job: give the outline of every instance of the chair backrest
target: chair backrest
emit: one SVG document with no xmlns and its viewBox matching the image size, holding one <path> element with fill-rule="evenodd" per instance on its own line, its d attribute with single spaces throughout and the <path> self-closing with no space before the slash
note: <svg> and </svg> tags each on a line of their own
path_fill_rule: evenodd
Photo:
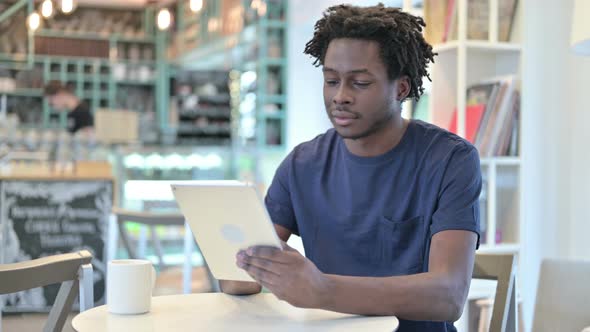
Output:
<svg viewBox="0 0 590 332">
<path fill-rule="evenodd" d="M 125 226 L 125 222 L 130 222 L 142 224 L 148 226 L 151 232 L 152 241 L 154 244 L 159 260 L 160 267 L 164 266 L 161 246 L 155 228 L 157 226 L 184 226 L 185 222 L 185 219 L 183 215 L 179 213 L 160 213 L 133 211 L 114 207 L 112 211 L 117 220 L 117 225 L 123 244 L 129 255 L 129 257 L 135 259 L 140 258 L 131 245 L 130 237 Z"/>
<path fill-rule="evenodd" d="M 532 331 L 539 332 L 569 331 L 578 332 L 590 325 L 590 307 L 588 303 L 590 296 L 590 261 L 559 260 L 555 259 L 546 259 L 542 262 L 537 292 Z"/>
<path fill-rule="evenodd" d="M 61 283 L 59 291 L 49 314 L 44 330 L 53 332 L 62 330 L 69 312 L 80 289 L 80 312 L 93 307 L 93 289 L 91 260 L 92 256 L 89 251 L 83 250 L 73 253 L 63 254 L 45 257 L 29 261 L 0 265 L 0 294 L 7 294 L 52 284 Z"/>
<path fill-rule="evenodd" d="M 492 332 L 512 332 L 516 331 L 517 319 L 515 281 L 515 260 L 513 254 L 481 254 L 476 254 L 473 274 L 473 278 L 478 279 L 497 280 L 496 290 L 489 331 Z"/>
<path fill-rule="evenodd" d="M 117 221 L 117 228 L 122 242 L 130 258 L 141 258 L 131 245 L 130 237 L 125 226 L 125 222 L 132 222 L 141 224 L 146 226 L 150 229 L 152 242 L 157 256 L 160 270 L 162 270 L 165 266 L 162 247 L 158 236 L 155 229 L 156 226 L 185 226 L 185 256 L 184 287 L 186 293 L 190 292 L 190 277 L 192 269 L 191 257 L 194 240 L 191 231 L 185 221 L 185 217 L 181 213 L 161 212 L 142 212 L 129 210 L 113 207 L 112 211 Z M 204 262 L 208 277 L 214 291 L 219 291 L 217 283 L 210 270 L 206 262 Z M 159 207 L 167 207 L 176 206 L 176 202 L 168 203 L 161 202 L 161 205 L 152 200 L 150 204 L 159 205 Z"/>
</svg>

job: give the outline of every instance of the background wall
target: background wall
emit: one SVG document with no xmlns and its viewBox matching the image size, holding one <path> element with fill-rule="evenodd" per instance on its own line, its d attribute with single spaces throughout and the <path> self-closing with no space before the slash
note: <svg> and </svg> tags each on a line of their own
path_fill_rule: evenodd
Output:
<svg viewBox="0 0 590 332">
<path fill-rule="evenodd" d="M 288 95 L 287 152 L 298 144 L 311 139 L 328 129 L 331 125 L 324 111 L 322 92 L 323 80 L 321 70 L 312 65 L 312 58 L 302 53 L 306 44 L 312 37 L 315 22 L 321 17 L 321 13 L 329 6 L 338 3 L 338 1 L 322 0 L 317 1 L 291 0 L 290 7 L 288 49 L 289 54 L 288 63 L 288 84 L 287 89 Z"/>
<path fill-rule="evenodd" d="M 570 205 L 571 213 L 569 257 L 590 259 L 590 243 L 589 239 L 590 233 L 590 116 L 590 57 L 574 56 L 570 55 L 568 60 L 570 64 L 569 69 L 570 81 L 571 115 L 570 120 L 572 127 L 571 154 L 572 154 L 570 180 L 571 186 Z"/>
<path fill-rule="evenodd" d="M 590 177 L 588 164 L 590 160 L 589 142 L 590 100 L 587 95 L 590 84 L 590 59 L 572 55 L 569 48 L 573 0 L 556 1 L 548 0 L 525 1 L 524 13 L 523 114 L 523 160 L 524 216 L 525 224 L 522 239 L 523 266 L 521 280 L 526 327 L 531 327 L 540 261 L 546 257 L 579 258 L 590 259 L 590 245 L 586 238 L 590 230 L 588 204 L 590 197 Z"/>
</svg>

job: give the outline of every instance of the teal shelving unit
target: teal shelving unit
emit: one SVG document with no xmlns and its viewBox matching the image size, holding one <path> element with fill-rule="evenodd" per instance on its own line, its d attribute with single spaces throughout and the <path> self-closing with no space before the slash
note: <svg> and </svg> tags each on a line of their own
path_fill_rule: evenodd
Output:
<svg viewBox="0 0 590 332">
<path fill-rule="evenodd" d="M 108 108 L 112 109 L 123 108 L 117 98 L 117 92 L 124 93 L 130 88 L 155 89 L 159 82 L 155 78 L 156 68 L 155 63 L 139 65 L 127 65 L 105 59 L 50 56 L 37 55 L 34 59 L 34 66 L 42 68 L 44 84 L 52 80 L 58 80 L 69 86 L 78 97 L 83 100 L 95 111 L 100 108 Z M 43 128 L 65 128 L 65 116 L 53 109 L 43 100 L 42 109 L 42 120 L 39 126 Z M 151 73 L 149 78 L 141 79 L 119 79 L 116 75 L 116 70 L 122 66 L 126 68 L 143 68 Z M 42 89 L 30 89 L 20 88 L 13 91 L 3 93 L 9 96 L 16 97 L 32 97 L 42 99 Z M 136 111 L 141 112 L 150 111 L 138 105 Z"/>
<path fill-rule="evenodd" d="M 39 30 L 34 33 L 28 32 L 28 42 L 29 48 L 26 54 L 0 54 L 0 67 L 10 69 L 16 77 L 19 71 L 29 71 L 34 70 L 42 72 L 42 85 L 52 80 L 58 80 L 69 86 L 79 98 L 87 102 L 94 112 L 99 108 L 118 109 L 129 109 L 141 112 L 154 112 L 160 121 L 157 125 L 158 129 L 166 128 L 167 124 L 168 84 L 167 61 L 165 53 L 166 39 L 155 31 L 152 21 L 155 19 L 153 7 L 141 10 L 134 9 L 136 15 L 141 15 L 141 33 L 134 36 L 124 34 L 84 31 L 65 31 L 49 28 Z M 108 46 L 108 54 L 100 56 L 80 56 L 42 55 L 34 49 L 35 40 L 43 40 L 50 45 L 54 41 L 95 41 L 97 46 Z M 34 123 L 35 127 L 50 128 L 66 128 L 66 114 L 52 110 L 42 98 L 42 91 L 37 84 L 36 89 L 28 89 L 18 88 L 14 91 L 3 92 L 10 98 L 38 98 L 39 110 L 32 110 L 41 113 L 39 122 Z M 34 8 L 31 1 L 20 1 L 18 9 L 29 14 Z M 142 53 L 138 59 L 138 49 L 151 54 L 147 60 Z M 127 9 L 118 9 L 124 15 L 129 15 Z M 81 7 L 85 9 L 103 9 L 88 7 Z M 3 19 L 11 19 L 3 13 Z M 119 54 L 128 50 L 128 54 Z"/>
<path fill-rule="evenodd" d="M 256 148 L 279 150 L 285 147 L 287 112 L 287 33 L 288 1 L 259 1 L 255 0 L 229 1 L 210 1 L 205 1 L 202 10 L 198 13 L 192 13 L 184 2 L 179 2 L 177 7 L 178 27 L 177 47 L 179 51 L 176 60 L 178 66 L 194 69 L 219 69 L 234 70 L 240 73 L 255 73 L 256 77 L 253 90 L 241 91 L 236 107 L 234 122 L 235 126 L 234 140 L 247 149 Z M 253 119 L 255 123 L 255 134 L 244 138 L 244 131 L 239 128 L 244 119 L 244 110 L 239 106 L 248 93 L 255 93 L 256 99 Z M 237 30 L 234 25 L 225 23 L 233 18 L 231 5 L 237 3 L 242 7 L 234 9 L 242 14 Z M 225 8 L 226 12 L 221 14 L 220 8 Z"/>
<path fill-rule="evenodd" d="M 143 9 L 143 34 L 134 36 L 113 33 L 107 34 L 96 32 L 64 32 L 51 27 L 42 29 L 30 36 L 29 45 L 36 38 L 93 41 L 106 45 L 110 51 L 108 57 L 86 57 L 38 55 L 32 50 L 31 54 L 0 54 L 0 62 L 13 62 L 15 70 L 20 68 L 31 58 L 29 66 L 40 68 L 43 74 L 43 83 L 53 80 L 59 80 L 70 85 L 78 96 L 89 104 L 92 110 L 103 108 L 115 109 L 124 108 L 145 112 L 153 111 L 157 129 L 161 137 L 170 137 L 176 134 L 177 129 L 170 124 L 170 83 L 176 70 L 225 70 L 240 73 L 255 73 L 257 79 L 250 90 L 232 96 L 232 142 L 244 151 L 252 149 L 279 151 L 285 147 L 287 112 L 287 33 L 288 1 L 240 0 L 206 0 L 200 13 L 191 13 L 186 0 L 179 0 L 170 5 L 176 10 L 174 31 L 159 31 L 154 27 L 155 17 L 155 7 Z M 42 117 L 37 127 L 65 127 L 65 114 L 50 109 L 42 99 L 41 89 L 18 89 L 8 94 L 14 98 L 40 98 Z M 254 133 L 246 138 L 239 127 L 244 122 L 244 115 L 239 108 L 248 91 L 256 96 L 252 118 L 255 128 Z M 118 54 L 121 49 L 129 49 L 135 45 L 152 49 L 153 59 L 134 59 Z M 135 103 L 131 105 L 122 105 L 127 94 L 142 91 L 153 100 L 150 105 L 144 107 Z M 177 51 L 175 56 L 170 56 L 169 45 L 173 45 Z M 228 11 L 228 6 L 241 6 L 233 11 Z M 20 6 L 25 9 L 32 10 L 32 6 Z M 216 117 L 212 111 L 205 116 Z"/>
</svg>

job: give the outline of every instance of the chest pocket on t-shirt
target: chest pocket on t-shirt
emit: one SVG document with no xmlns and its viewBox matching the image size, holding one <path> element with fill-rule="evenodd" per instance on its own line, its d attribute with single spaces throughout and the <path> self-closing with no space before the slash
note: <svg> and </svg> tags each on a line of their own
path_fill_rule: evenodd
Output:
<svg viewBox="0 0 590 332">
<path fill-rule="evenodd" d="M 386 217 L 381 217 L 379 239 L 381 251 L 380 254 L 381 258 L 382 268 L 387 269 L 391 269 L 392 274 L 410 274 L 422 272 L 422 267 L 424 260 L 424 254 L 426 239 L 426 229 L 424 225 L 424 218 L 419 216 L 401 221 L 393 221 Z"/>
</svg>

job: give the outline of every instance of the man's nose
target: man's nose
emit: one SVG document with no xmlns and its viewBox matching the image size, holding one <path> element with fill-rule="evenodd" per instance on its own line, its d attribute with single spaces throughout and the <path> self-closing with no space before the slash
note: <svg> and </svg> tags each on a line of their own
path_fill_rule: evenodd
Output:
<svg viewBox="0 0 590 332">
<path fill-rule="evenodd" d="M 344 84 L 341 84 L 337 91 L 332 100 L 334 104 L 341 105 L 350 104 L 352 103 L 353 99 L 350 93 Z"/>
</svg>

